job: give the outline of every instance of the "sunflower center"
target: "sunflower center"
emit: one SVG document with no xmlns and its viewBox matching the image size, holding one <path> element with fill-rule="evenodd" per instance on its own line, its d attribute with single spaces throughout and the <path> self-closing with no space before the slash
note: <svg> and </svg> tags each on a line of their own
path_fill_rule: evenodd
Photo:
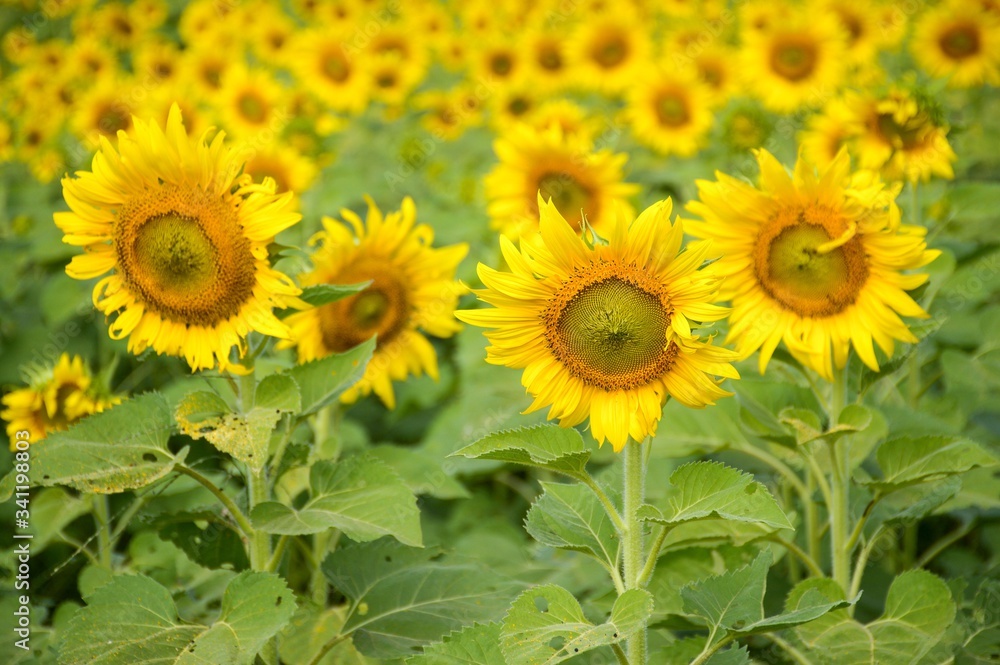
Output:
<svg viewBox="0 0 1000 665">
<path fill-rule="evenodd" d="M 684 99 L 674 92 L 668 92 L 661 95 L 657 98 L 655 110 L 660 124 L 665 126 L 674 127 L 679 127 L 684 125 L 689 121 L 690 117 L 688 109 Z"/>
<path fill-rule="evenodd" d="M 238 108 L 243 118 L 253 123 L 262 123 L 266 118 L 266 104 L 261 98 L 252 92 L 247 91 L 241 94 L 237 101 Z"/>
<path fill-rule="evenodd" d="M 893 113 L 881 113 L 876 116 L 876 132 L 896 149 L 911 150 L 918 147 L 922 144 L 922 138 L 921 123 L 913 121 L 901 124 L 896 121 Z"/>
<path fill-rule="evenodd" d="M 324 76 L 337 83 L 344 82 L 348 77 L 350 73 L 349 67 L 342 54 L 338 53 L 328 53 L 323 58 L 321 62 L 321 70 Z"/>
<path fill-rule="evenodd" d="M 861 240 L 855 235 L 855 226 L 848 223 L 833 211 L 822 207 L 808 207 L 800 210 L 792 209 L 781 210 L 762 230 L 754 252 L 756 276 L 763 289 L 788 309 L 804 317 L 822 317 L 835 315 L 854 303 L 869 274 L 867 261 Z"/>
<path fill-rule="evenodd" d="M 342 276 L 350 282 L 372 280 L 372 285 L 358 294 L 321 307 L 319 311 L 320 329 L 325 347 L 333 352 L 343 352 L 377 335 L 380 348 L 392 341 L 405 327 L 409 317 L 409 306 L 404 286 L 394 278 L 385 274 L 387 266 L 383 265 L 354 266 L 349 277 Z"/>
<path fill-rule="evenodd" d="M 124 109 L 119 108 L 115 105 L 111 105 L 104 108 L 99 112 L 98 117 L 97 127 L 99 131 L 107 136 L 112 137 L 116 136 L 118 131 L 123 131 L 129 129 L 131 125 L 130 117 Z"/>
<path fill-rule="evenodd" d="M 574 375 L 590 385 L 609 391 L 628 389 L 645 385 L 670 370 L 678 348 L 666 341 L 673 311 L 662 285 L 638 267 L 613 261 L 579 268 L 557 293 L 543 314 L 546 341 L 554 356 Z"/>
<path fill-rule="evenodd" d="M 612 68 L 621 64 L 626 58 L 628 54 L 628 46 L 623 37 L 616 35 L 599 43 L 592 53 L 593 58 L 601 67 L 608 68 Z"/>
<path fill-rule="evenodd" d="M 563 60 L 558 47 L 548 45 L 542 47 L 538 55 L 538 64 L 545 70 L 552 72 L 562 69 L 563 65 Z"/>
<path fill-rule="evenodd" d="M 772 52 L 770 62 L 772 69 L 780 76 L 790 81 L 799 81 L 808 77 L 814 70 L 817 59 L 817 51 L 814 45 L 802 42 L 785 42 L 777 45 Z"/>
<path fill-rule="evenodd" d="M 591 189 L 569 174 L 562 172 L 546 172 L 538 180 L 538 189 L 544 201 L 550 199 L 564 218 L 568 221 L 576 219 L 583 213 L 593 213 L 593 193 Z"/>
<path fill-rule="evenodd" d="M 173 213 L 150 219 L 138 230 L 134 244 L 135 257 L 162 287 L 195 291 L 209 285 L 213 278 L 216 250 L 195 219 L 183 219 Z"/>
<path fill-rule="evenodd" d="M 979 33 L 973 25 L 959 25 L 951 28 L 942 34 L 938 41 L 943 52 L 949 57 L 955 59 L 963 59 L 974 55 L 980 51 L 980 40 Z"/>
<path fill-rule="evenodd" d="M 509 75 L 513 67 L 513 60 L 507 53 L 494 54 L 490 59 L 489 66 L 491 71 L 500 76 L 504 76 Z"/>
<path fill-rule="evenodd" d="M 251 299 L 256 281 L 256 261 L 251 251 L 251 242 L 245 235 L 232 202 L 221 198 L 215 199 L 198 189 L 163 186 L 124 202 L 116 217 L 115 249 L 122 279 L 145 309 L 179 323 L 209 327 L 238 314 L 245 303 Z"/>
</svg>

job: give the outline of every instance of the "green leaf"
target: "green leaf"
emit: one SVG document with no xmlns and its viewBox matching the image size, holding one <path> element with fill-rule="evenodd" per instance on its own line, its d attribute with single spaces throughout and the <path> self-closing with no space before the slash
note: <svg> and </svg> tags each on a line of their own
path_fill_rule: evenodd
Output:
<svg viewBox="0 0 1000 665">
<path fill-rule="evenodd" d="M 420 518 L 415 496 L 398 475 L 383 462 L 367 455 L 348 458 L 339 462 L 324 460 L 316 463 L 310 470 L 311 499 L 299 510 L 275 501 L 259 503 L 250 514 L 254 527 L 273 534 L 298 535 L 317 533 L 333 528 L 339 529 L 351 539 L 361 542 L 375 540 L 389 534 L 406 544 L 419 546 L 421 542 Z"/>
<path fill-rule="evenodd" d="M 301 398 L 298 385 L 292 377 L 285 374 L 272 374 L 263 378 L 257 386 L 255 393 L 255 407 L 293 413 L 298 412 L 301 408 Z"/>
<path fill-rule="evenodd" d="M 159 536 L 182 549 L 192 561 L 206 568 L 213 569 L 223 568 L 238 571 L 246 570 L 250 566 L 241 537 L 227 526 L 218 522 L 216 516 L 212 515 L 212 519 L 203 530 L 193 521 L 185 521 L 168 524 L 159 531 Z"/>
<path fill-rule="evenodd" d="M 367 454 L 381 460 L 397 472 L 414 494 L 431 496 L 442 499 L 468 498 L 470 496 L 463 484 L 444 471 L 440 462 L 430 455 L 414 449 L 393 445 L 378 445 L 367 450 Z"/>
<path fill-rule="evenodd" d="M 543 493 L 532 506 L 525 519 L 525 528 L 532 537 L 543 545 L 574 550 L 589 554 L 613 569 L 617 566 L 619 541 L 615 529 L 601 503 L 590 489 L 580 484 L 557 484 L 542 482 Z"/>
<path fill-rule="evenodd" d="M 930 482 L 903 488 L 890 494 L 876 504 L 866 525 L 866 530 L 873 534 L 879 527 L 910 524 L 926 517 L 958 493 L 962 489 L 963 479 L 957 476 L 950 476 L 936 482 Z"/>
<path fill-rule="evenodd" d="M 585 449 L 583 439 L 575 429 L 549 425 L 541 425 L 504 431 L 491 434 L 452 454 L 474 459 L 487 459 L 543 468 L 577 478 L 587 476 L 586 464 L 590 457 L 590 451 Z"/>
<path fill-rule="evenodd" d="M 750 565 L 715 577 L 693 583 L 681 590 L 685 611 L 705 619 L 710 627 L 738 631 L 764 619 L 763 600 L 766 583 L 767 572 L 772 562 L 772 556 L 769 550 L 763 550 Z"/>
<path fill-rule="evenodd" d="M 371 280 L 353 284 L 322 284 L 305 287 L 300 295 L 300 299 L 315 307 L 320 307 L 342 299 L 358 293 L 370 286 L 372 282 Z"/>
<path fill-rule="evenodd" d="M 954 619 L 956 609 L 947 585 L 931 573 L 921 570 L 911 570 L 898 576 L 890 586 L 883 616 L 866 625 L 852 619 L 846 610 L 836 610 L 810 623 L 797 627 L 796 632 L 811 657 L 818 662 L 833 665 L 903 665 L 917 662 L 935 646 Z M 785 608 L 795 610 L 806 604 L 809 597 L 815 598 L 817 593 L 829 600 L 843 600 L 843 591 L 830 579 L 811 579 L 796 586 L 789 595 Z"/>
<path fill-rule="evenodd" d="M 299 387 L 301 395 L 301 415 L 309 415 L 332 403 L 345 391 L 352 386 L 362 377 L 376 347 L 376 339 L 372 338 L 343 353 L 330 355 L 323 358 L 295 366 L 288 373 L 295 381 Z"/>
<path fill-rule="evenodd" d="M 985 467 L 997 464 L 996 457 L 969 439 L 945 436 L 925 436 L 921 437 L 903 437 L 884 442 L 876 451 L 876 458 L 882 473 L 882 479 L 868 482 L 871 486 L 884 491 L 891 491 L 917 483 L 938 479 L 970 470 L 977 467 Z"/>
<path fill-rule="evenodd" d="M 442 642 L 425 646 L 423 654 L 406 660 L 407 665 L 507 665 L 500 647 L 501 623 L 489 623 L 470 626 L 448 636 Z"/>
<path fill-rule="evenodd" d="M 66 665 L 149 665 L 166 662 L 188 665 L 207 663 L 214 665 L 249 665 L 262 647 L 290 618 L 295 609 L 295 597 L 276 574 L 247 571 L 232 579 L 226 587 L 220 617 L 213 626 L 189 625 L 178 620 L 177 608 L 168 590 L 144 575 L 117 576 L 86 598 L 87 606 L 74 614 L 65 631 L 60 649 L 60 662 Z"/>
<path fill-rule="evenodd" d="M 764 485 L 754 480 L 751 475 L 716 462 L 694 462 L 678 468 L 670 478 L 671 487 L 666 497 L 665 506 L 662 511 L 650 505 L 640 507 L 638 514 L 639 519 L 671 526 L 689 521 L 715 517 L 736 521 L 762 524 L 778 529 L 792 529 L 791 524 L 773 497 Z"/>
<path fill-rule="evenodd" d="M 232 410 L 222 397 L 210 391 L 195 391 L 185 396 L 179 403 L 175 411 L 175 417 L 182 430 L 187 433 L 191 430 L 197 431 L 204 423 L 211 423 L 229 414 Z"/>
<path fill-rule="evenodd" d="M 362 654 L 376 658 L 395 658 L 413 655 L 414 649 L 441 640 L 443 636 L 473 622 L 486 622 L 499 619 L 512 597 L 523 587 L 479 564 L 470 562 L 454 562 L 446 558 L 435 558 L 441 553 L 435 548 L 422 549 L 407 547 L 388 539 L 368 543 L 354 544 L 341 547 L 327 557 L 321 568 L 332 585 L 352 601 L 352 609 L 343 626 L 343 633 L 353 633 L 354 644 Z"/>
<path fill-rule="evenodd" d="M 169 451 L 167 443 L 174 424 L 167 403 L 159 394 L 149 393 L 128 400 L 103 412 L 87 417 L 65 431 L 48 434 L 43 444 L 32 447 L 32 483 L 42 485 L 66 485 L 81 491 L 97 493 L 115 493 L 146 486 L 167 475 L 187 454 L 186 448 L 176 455 Z"/>
<path fill-rule="evenodd" d="M 275 408 L 255 407 L 245 414 L 228 413 L 218 417 L 207 417 L 203 396 L 210 393 L 196 393 L 197 397 L 193 401 L 190 395 L 185 397 L 177 407 L 177 419 L 186 433 L 193 438 L 206 440 L 219 450 L 229 454 L 259 472 L 267 462 L 271 434 L 281 417 L 281 412 Z M 197 424 L 190 420 L 192 409 L 197 417 L 206 417 Z"/>
<path fill-rule="evenodd" d="M 327 642 L 338 636 L 348 611 L 347 606 L 338 606 L 327 608 L 321 608 L 311 605 L 305 605 L 300 608 L 281 632 L 278 637 L 282 662 L 287 665 L 313 665 L 313 658 L 324 646 Z M 369 665 L 373 662 L 359 654 L 349 639 L 336 644 L 316 665 Z"/>
<path fill-rule="evenodd" d="M 617 598 L 608 621 L 597 626 L 588 621 L 574 595 L 564 588 L 551 584 L 532 588 L 522 593 L 513 603 L 504 619 L 501 634 L 501 647 L 508 662 L 526 665 L 552 665 L 599 647 L 618 643 L 629 637 L 642 627 L 652 613 L 652 596 L 643 589 L 631 589 Z"/>
</svg>

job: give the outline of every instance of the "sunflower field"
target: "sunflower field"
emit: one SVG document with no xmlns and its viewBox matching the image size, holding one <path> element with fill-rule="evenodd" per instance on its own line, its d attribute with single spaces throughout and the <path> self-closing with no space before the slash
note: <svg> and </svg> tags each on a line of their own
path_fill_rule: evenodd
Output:
<svg viewBox="0 0 1000 665">
<path fill-rule="evenodd" d="M 51 665 L 971 665 L 1000 663 L 1000 4 L 995 0 L 59 0 L 0 0 L 0 416 L 8 445 L 0 447 L 0 663 Z"/>
</svg>

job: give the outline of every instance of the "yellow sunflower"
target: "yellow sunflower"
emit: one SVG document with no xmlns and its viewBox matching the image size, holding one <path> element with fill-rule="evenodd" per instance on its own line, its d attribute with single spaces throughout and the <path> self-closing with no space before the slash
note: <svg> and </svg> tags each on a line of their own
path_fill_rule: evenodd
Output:
<svg viewBox="0 0 1000 665">
<path fill-rule="evenodd" d="M 692 156 L 700 150 L 714 121 L 714 115 L 711 110 L 711 94 L 707 87 L 692 77 L 670 72 L 662 68 L 642 78 L 629 90 L 625 115 L 637 140 L 664 155 Z"/>
<path fill-rule="evenodd" d="M 538 86 L 542 92 L 551 94 L 564 88 L 568 81 L 567 75 L 569 71 L 568 55 L 564 36 L 557 31 L 550 28 L 540 27 L 532 28 L 524 39 L 524 48 L 526 52 L 529 72 L 528 76 L 532 83 Z"/>
<path fill-rule="evenodd" d="M 267 133 L 278 132 L 287 122 L 289 113 L 286 107 L 288 96 L 271 72 L 261 69 L 251 69 L 241 65 L 230 65 L 223 74 L 220 88 L 213 100 L 219 110 L 223 124 L 236 138 L 244 139 Z"/>
<path fill-rule="evenodd" d="M 272 308 L 297 304 L 300 291 L 287 276 L 270 268 L 267 247 L 277 233 L 295 224 L 301 217 L 291 208 L 292 194 L 274 195 L 274 181 L 254 184 L 249 176 L 240 176 L 243 165 L 224 141 L 224 133 L 198 139 L 187 136 L 178 107 L 172 108 L 164 130 L 156 123 L 134 119 L 134 131 L 119 135 L 117 152 L 107 140 L 93 159 L 93 170 L 63 179 L 63 194 L 72 211 L 55 213 L 55 223 L 64 233 L 64 243 L 83 247 L 86 252 L 73 258 L 65 271 L 75 279 L 92 279 L 113 270 L 94 287 L 94 303 L 98 310 L 114 318 L 108 332 L 114 340 L 128 337 L 128 349 L 136 355 L 151 346 L 157 353 L 183 356 L 193 370 L 230 366 L 230 350 L 245 351 L 245 338 L 251 331 L 286 338 L 289 330 L 272 314 Z"/>
<path fill-rule="evenodd" d="M 551 201 L 540 204 L 540 233 L 521 241 L 520 250 L 504 236 L 500 238 L 501 251 L 512 272 L 499 272 L 480 263 L 479 275 L 486 288 L 476 294 L 494 309 L 460 311 L 456 316 L 468 323 L 490 329 L 487 362 L 525 370 L 521 382 L 534 399 L 527 412 L 550 406 L 548 417 L 565 427 L 577 425 L 589 417 L 591 433 L 600 445 L 608 439 L 616 451 L 622 450 L 630 437 L 638 442 L 654 433 L 668 395 L 691 407 L 703 407 L 728 394 L 714 377 L 739 378 L 730 363 L 734 353 L 711 345 L 692 332 L 692 324 L 723 319 L 728 310 L 714 305 L 720 279 L 711 269 L 698 270 L 708 255 L 706 245 L 677 254 L 683 238 L 682 224 L 670 222 L 670 199 L 651 206 L 630 224 L 622 214 L 616 218 L 607 245 L 584 238 L 568 224 Z"/>
<path fill-rule="evenodd" d="M 842 148 L 852 140 L 856 125 L 850 107 L 842 97 L 834 97 L 826 104 L 821 112 L 815 114 L 808 118 L 805 130 L 800 133 L 799 142 L 804 156 L 809 163 L 819 166 L 827 165 L 838 156 Z"/>
<path fill-rule="evenodd" d="M 608 11 L 592 16 L 578 28 L 569 44 L 569 52 L 575 84 L 584 89 L 595 89 L 607 94 L 621 93 L 630 86 L 648 62 L 652 49 L 649 37 L 636 15 L 629 11 L 624 11 L 627 5 L 615 6 L 614 11 Z"/>
<path fill-rule="evenodd" d="M 720 173 L 716 182 L 698 181 L 699 199 L 686 207 L 702 219 L 688 224 L 689 234 L 710 240 L 722 256 L 715 265 L 726 280 L 721 294 L 732 303 L 728 341 L 734 342 L 743 357 L 760 349 L 759 367 L 762 373 L 781 340 L 794 357 L 830 381 L 835 367 L 844 368 L 851 345 L 864 364 L 876 371 L 879 367 L 872 341 L 891 357 L 895 339 L 914 344 L 917 340 L 899 316 L 926 318 L 924 310 L 906 293 L 924 283 L 928 275 L 903 273 L 929 264 L 940 252 L 926 249 L 925 228 L 900 224 L 900 213 L 894 201 L 900 187 L 887 188 L 872 171 L 852 173 L 846 149 L 817 173 L 801 156 L 792 178 L 770 153 L 762 149 L 756 152 L 761 171 L 760 189 Z"/>
<path fill-rule="evenodd" d="M 132 101 L 121 91 L 129 89 L 136 84 L 126 79 L 107 77 L 82 94 L 70 120 L 71 128 L 88 149 L 95 149 L 99 144 L 101 138 L 114 139 L 120 130 L 128 131 L 132 126 L 132 116 L 135 110 Z"/>
<path fill-rule="evenodd" d="M 24 430 L 30 432 L 30 444 L 38 444 L 51 432 L 64 430 L 76 420 L 101 411 L 121 401 L 121 397 L 109 394 L 107 390 L 95 383 L 89 369 L 85 366 L 81 357 L 63 353 L 55 366 L 37 372 L 31 377 L 30 386 L 12 391 L 3 396 L 2 403 L 6 408 L 0 412 L 0 417 L 7 422 L 6 432 L 13 451 L 16 432 Z"/>
<path fill-rule="evenodd" d="M 880 96 L 869 93 L 863 95 L 851 94 L 847 96 L 854 123 L 855 148 L 862 168 L 880 170 L 885 178 L 892 180 L 926 181 L 933 175 L 948 179 L 954 178 L 952 163 L 958 159 L 947 138 L 948 130 L 934 101 L 923 95 L 914 94 L 900 87 L 893 87 L 888 94 Z"/>
<path fill-rule="evenodd" d="M 432 249 L 433 232 L 429 225 L 416 223 L 416 207 L 408 196 L 402 203 L 401 210 L 384 215 L 370 198 L 366 222 L 348 209 L 341 212 L 349 225 L 327 217 L 323 221 L 324 228 L 310 242 L 319 246 L 313 257 L 314 270 L 301 276 L 302 285 L 329 284 L 351 284 L 371 280 L 372 284 L 359 294 L 319 307 L 296 313 L 286 319 L 292 331 L 291 340 L 281 343 L 282 347 L 296 346 L 299 362 L 305 362 L 349 349 L 377 334 L 377 347 L 362 379 L 341 397 L 343 402 L 349 403 L 373 391 L 389 409 L 394 408 L 396 400 L 391 382 L 426 373 L 436 380 L 438 376 L 436 353 L 424 334 L 447 339 L 460 329 L 453 315 L 462 287 L 453 279 L 456 268 L 467 252 L 467 245 L 461 244 Z"/>
<path fill-rule="evenodd" d="M 769 109 L 779 112 L 792 112 L 803 106 L 816 106 L 842 84 L 845 67 L 845 36 L 835 17 L 828 14 L 817 15 L 800 11 L 760 31 L 745 31 L 742 49 L 742 65 L 746 88 L 760 98 Z"/>
<path fill-rule="evenodd" d="M 551 198 L 563 217 L 580 229 L 584 217 L 603 236 L 620 205 L 632 213 L 626 199 L 638 191 L 638 186 L 623 182 L 623 168 L 628 155 L 607 150 L 594 151 L 592 143 L 583 135 L 564 135 L 559 125 L 552 125 L 541 131 L 526 125 L 520 125 L 510 130 L 508 134 L 494 142 L 494 149 L 500 161 L 484 180 L 489 212 L 493 226 L 511 239 L 536 233 L 538 228 L 538 194 Z"/>
<path fill-rule="evenodd" d="M 934 77 L 947 77 L 950 86 L 964 88 L 987 84 L 1000 85 L 1000 17 L 974 2 L 950 0 L 925 12 L 916 23 L 911 44 L 911 51 L 922 68 Z"/>
<path fill-rule="evenodd" d="M 352 33 L 344 30 L 312 30 L 298 33 L 293 44 L 294 58 L 294 72 L 301 84 L 309 88 L 329 109 L 360 114 L 368 105 L 371 89 L 371 76 L 362 66 L 362 58 L 350 58 L 341 44 L 352 38 Z"/>
</svg>

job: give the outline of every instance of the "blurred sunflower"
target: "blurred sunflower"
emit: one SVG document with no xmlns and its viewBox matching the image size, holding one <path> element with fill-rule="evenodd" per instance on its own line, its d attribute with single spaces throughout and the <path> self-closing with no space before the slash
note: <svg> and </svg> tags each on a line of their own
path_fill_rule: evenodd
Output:
<svg viewBox="0 0 1000 665">
<path fill-rule="evenodd" d="M 714 116 L 711 110 L 711 94 L 705 86 L 694 78 L 660 69 L 639 79 L 628 93 L 625 115 L 637 140 L 664 155 L 692 156 L 700 150 L 713 123 Z"/>
<path fill-rule="evenodd" d="M 569 65 L 565 37 L 560 32 L 544 27 L 533 27 L 524 38 L 523 47 L 527 53 L 528 71 L 528 77 L 543 93 L 550 94 L 560 90 L 566 86 L 568 82 Z"/>
<path fill-rule="evenodd" d="M 0 417 L 7 422 L 6 432 L 10 442 L 10 448 L 14 451 L 15 433 L 22 430 L 29 431 L 31 445 L 39 443 L 50 433 L 67 429 L 70 424 L 88 415 L 99 412 L 120 402 L 122 398 L 111 394 L 106 388 L 94 381 L 90 371 L 80 356 L 71 357 L 64 352 L 54 367 L 39 369 L 31 373 L 29 387 L 14 390 L 3 396 L 2 403 L 6 408 L 0 412 Z"/>
<path fill-rule="evenodd" d="M 245 338 L 251 331 L 286 338 L 289 330 L 272 314 L 272 308 L 298 304 L 299 290 L 288 277 L 269 266 L 267 247 L 277 233 L 295 224 L 301 217 L 291 208 L 292 194 L 275 195 L 273 180 L 255 185 L 249 176 L 240 176 L 243 165 L 224 141 L 224 133 L 198 139 L 187 136 L 179 109 L 174 106 L 163 131 L 157 123 L 136 120 L 132 133 L 119 135 L 117 152 L 107 140 L 93 159 L 93 170 L 63 179 L 63 194 L 72 211 L 54 213 L 65 243 L 85 248 L 85 254 L 75 256 L 65 271 L 75 279 L 92 279 L 113 270 L 94 287 L 94 304 L 99 311 L 115 317 L 108 330 L 113 340 L 128 337 L 128 350 L 137 354 L 151 347 L 158 353 L 185 357 L 192 370 L 230 367 L 230 350 L 245 351 Z"/>
<path fill-rule="evenodd" d="M 648 62 L 652 49 L 649 36 L 636 15 L 626 9 L 627 5 L 620 5 L 611 11 L 595 14 L 577 28 L 568 46 L 574 84 L 584 89 L 595 89 L 607 94 L 621 93 L 629 87 Z"/>
<path fill-rule="evenodd" d="M 527 68 L 522 51 L 519 45 L 508 40 L 494 38 L 475 48 L 470 76 L 475 81 L 481 80 L 504 84 L 520 81 L 527 74 Z"/>
<path fill-rule="evenodd" d="M 320 245 L 313 257 L 314 269 L 300 277 L 302 285 L 329 284 L 350 284 L 372 280 L 372 285 L 356 295 L 319 307 L 296 313 L 286 319 L 292 331 L 291 340 L 281 342 L 281 348 L 296 346 L 299 362 L 305 362 L 350 349 L 377 334 L 377 347 L 362 379 L 341 397 L 343 402 L 352 403 L 359 397 L 374 392 L 389 409 L 395 408 L 395 397 L 392 382 L 426 374 L 437 380 L 438 372 L 436 353 L 425 335 L 448 338 L 460 329 L 453 315 L 462 288 L 453 278 L 457 266 L 468 252 L 465 243 L 432 249 L 433 232 L 430 226 L 416 223 L 416 207 L 408 196 L 402 203 L 401 210 L 384 215 L 369 197 L 367 218 L 364 222 L 350 210 L 341 211 L 349 225 L 327 217 L 323 219 L 324 230 L 314 236 L 310 243 Z"/>
<path fill-rule="evenodd" d="M 538 105 L 537 88 L 531 85 L 523 84 L 517 84 L 502 88 L 497 94 L 490 98 L 491 116 L 491 123 L 497 133 L 502 135 L 531 116 L 532 112 L 536 110 Z"/>
<path fill-rule="evenodd" d="M 800 12 L 772 25 L 766 30 L 745 32 L 741 55 L 746 88 L 758 96 L 769 109 L 779 112 L 792 112 L 804 106 L 815 105 L 822 101 L 822 96 L 835 90 L 842 84 L 845 62 L 844 35 L 834 16 L 827 14 L 812 15 Z"/>
<path fill-rule="evenodd" d="M 145 83 L 153 83 L 157 85 L 173 85 L 179 76 L 181 69 L 179 65 L 180 51 L 173 43 L 164 39 L 150 39 L 137 47 L 134 51 L 132 57 L 133 71 Z"/>
<path fill-rule="evenodd" d="M 209 97 L 213 95 L 221 88 L 223 75 L 229 66 L 230 62 L 225 53 L 209 48 L 189 48 L 183 52 L 180 63 L 183 78 L 193 84 L 202 96 Z"/>
<path fill-rule="evenodd" d="M 317 169 L 314 161 L 305 157 L 293 148 L 283 145 L 268 144 L 260 149 L 256 149 L 248 154 L 244 169 L 256 182 L 267 178 L 274 180 L 276 193 L 291 192 L 297 196 L 305 191 L 311 186 L 317 175 Z"/>
<path fill-rule="evenodd" d="M 489 212 L 494 228 L 513 239 L 538 232 L 538 192 L 547 199 L 551 199 L 561 215 L 577 228 L 582 228 L 583 218 L 600 233 L 604 234 L 620 205 L 630 215 L 631 209 L 626 199 L 638 191 L 638 186 L 623 182 L 622 170 L 628 155 L 607 150 L 594 151 L 591 143 L 585 136 L 565 136 L 559 126 L 552 125 L 541 131 L 526 125 L 519 125 L 494 142 L 494 149 L 500 161 L 484 179 Z"/>
<path fill-rule="evenodd" d="M 295 38 L 293 68 L 298 80 L 309 88 L 331 110 L 355 113 L 361 113 L 367 106 L 370 98 L 371 78 L 368 72 L 363 69 L 358 59 L 349 58 L 342 48 L 342 42 L 352 35 L 348 32 L 315 29 L 298 33 Z"/>
<path fill-rule="evenodd" d="M 768 114 L 755 105 L 741 104 L 731 109 L 722 122 L 722 136 L 727 144 L 738 151 L 745 151 L 760 147 L 766 143 L 774 129 L 773 124 Z"/>
<path fill-rule="evenodd" d="M 464 134 L 469 125 L 470 116 L 462 112 L 461 105 L 461 98 L 464 92 L 460 90 L 455 89 L 448 91 L 428 91 L 415 96 L 413 100 L 413 107 L 424 112 L 421 117 L 421 123 L 426 130 L 439 139 L 449 141 L 454 140 Z"/>
<path fill-rule="evenodd" d="M 263 132 L 277 132 L 287 123 L 288 113 L 286 107 L 288 94 L 269 71 L 261 69 L 250 69 L 243 65 L 230 65 L 224 72 L 220 88 L 213 99 L 225 126 L 229 129 L 236 138 L 245 139 Z"/>
<path fill-rule="evenodd" d="M 714 305 L 720 278 L 710 269 L 699 270 L 707 255 L 704 247 L 677 254 L 684 234 L 681 223 L 670 224 L 671 204 L 669 200 L 651 206 L 630 225 L 623 214 L 616 217 L 608 245 L 584 238 L 564 219 L 552 202 L 540 203 L 539 235 L 521 241 L 520 251 L 505 237 L 500 238 L 501 251 L 512 272 L 501 273 L 480 263 L 478 273 L 486 288 L 475 293 L 493 309 L 461 311 L 455 314 L 464 322 L 490 329 L 487 362 L 525 370 L 521 382 L 534 399 L 527 413 L 549 406 L 548 419 L 558 418 L 560 426 L 571 427 L 589 418 L 591 433 L 599 444 L 609 440 L 616 452 L 622 450 L 630 437 L 638 442 L 654 433 L 668 395 L 690 407 L 703 407 L 726 395 L 715 377 L 739 378 L 729 362 L 736 357 L 731 351 L 713 346 L 692 333 L 692 322 L 708 322 L 724 318 L 728 310 Z"/>
<path fill-rule="evenodd" d="M 714 265 L 726 279 L 721 294 L 733 303 L 728 336 L 743 357 L 760 349 L 759 368 L 763 372 L 778 344 L 783 341 L 792 355 L 830 381 L 835 367 L 844 368 L 851 345 L 867 367 L 879 371 L 872 341 L 891 357 L 895 340 L 913 343 L 918 341 L 899 316 L 927 318 L 925 311 L 906 293 L 927 281 L 927 275 L 902 273 L 929 264 L 940 252 L 926 249 L 924 228 L 900 224 L 900 214 L 894 200 L 900 188 L 887 188 L 872 171 L 860 171 L 852 175 L 846 149 L 818 173 L 801 157 L 792 178 L 770 153 L 762 149 L 756 152 L 761 171 L 760 189 L 720 173 L 717 182 L 698 181 L 699 199 L 686 207 L 702 219 L 687 225 L 690 235 L 710 240 L 722 256 Z"/>
<path fill-rule="evenodd" d="M 805 129 L 799 134 L 799 142 L 805 158 L 809 163 L 819 166 L 824 166 L 835 159 L 843 147 L 848 145 L 853 138 L 856 126 L 850 107 L 842 97 L 833 97 L 824 107 L 822 112 L 814 114 L 808 118 Z"/>
<path fill-rule="evenodd" d="M 132 126 L 132 116 L 135 110 L 132 103 L 123 92 L 133 85 L 128 79 L 107 77 L 103 79 L 82 94 L 70 119 L 70 126 L 77 137 L 84 142 L 88 149 L 95 149 L 99 144 L 101 137 L 111 139 L 116 137 L 118 131 L 128 131 Z"/>
<path fill-rule="evenodd" d="M 1000 85 L 1000 16 L 983 8 L 979 3 L 949 0 L 925 12 L 915 24 L 913 37 L 910 46 L 913 55 L 922 68 L 935 77 L 948 78 L 948 84 L 953 87 L 967 88 L 984 84 Z"/>
<path fill-rule="evenodd" d="M 871 93 L 849 95 L 847 99 L 853 116 L 855 147 L 861 168 L 880 170 L 885 178 L 892 180 L 926 181 L 933 175 L 948 179 L 954 178 L 952 163 L 958 158 L 947 140 L 948 129 L 943 123 L 942 113 L 934 101 L 925 95 L 910 92 L 901 87 L 893 87 L 887 94 L 880 96 Z"/>
<path fill-rule="evenodd" d="M 559 98 L 543 102 L 531 111 L 525 121 L 539 131 L 544 132 L 551 126 L 558 126 L 564 137 L 579 137 L 588 141 L 595 136 L 599 128 L 599 122 L 597 118 L 588 115 L 582 107 L 571 101 Z"/>
</svg>

